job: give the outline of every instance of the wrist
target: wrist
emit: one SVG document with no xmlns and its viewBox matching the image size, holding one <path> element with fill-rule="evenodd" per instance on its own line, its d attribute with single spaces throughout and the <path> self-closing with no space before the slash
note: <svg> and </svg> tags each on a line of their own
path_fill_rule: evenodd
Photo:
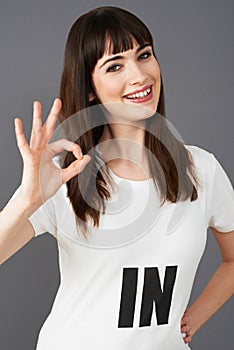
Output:
<svg viewBox="0 0 234 350">
<path fill-rule="evenodd" d="M 29 218 L 43 203 L 41 199 L 29 200 L 31 199 L 26 198 L 22 195 L 20 193 L 13 199 L 15 206 L 16 206 L 18 210 L 18 214 L 23 217 Z"/>
</svg>

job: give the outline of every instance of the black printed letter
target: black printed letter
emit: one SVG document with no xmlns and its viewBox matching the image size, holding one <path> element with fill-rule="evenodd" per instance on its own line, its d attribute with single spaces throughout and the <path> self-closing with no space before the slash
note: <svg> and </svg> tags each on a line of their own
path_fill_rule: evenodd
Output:
<svg viewBox="0 0 234 350">
<path fill-rule="evenodd" d="M 163 288 L 163 292 L 161 288 L 159 275 L 158 268 L 145 268 L 144 284 L 141 308 L 140 321 L 140 327 L 150 326 L 151 322 L 153 307 L 153 302 L 155 302 L 157 321 L 157 325 L 168 324 L 168 320 L 171 304 L 173 290 L 176 277 L 177 270 L 177 266 L 168 266 L 166 268 Z"/>
<path fill-rule="evenodd" d="M 133 327 L 134 314 L 135 308 L 136 293 L 137 289 L 138 268 L 124 268 L 123 271 L 123 279 L 122 286 L 121 299 L 119 317 L 119 321 L 118 326 L 119 328 L 126 327 Z"/>
</svg>

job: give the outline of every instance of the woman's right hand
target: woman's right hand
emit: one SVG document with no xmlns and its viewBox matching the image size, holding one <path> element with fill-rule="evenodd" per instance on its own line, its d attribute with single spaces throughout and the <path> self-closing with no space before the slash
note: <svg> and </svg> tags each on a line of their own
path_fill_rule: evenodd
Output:
<svg viewBox="0 0 234 350">
<path fill-rule="evenodd" d="M 23 171 L 22 180 L 20 188 L 20 195 L 28 205 L 38 207 L 44 202 L 56 193 L 60 186 L 82 171 L 91 159 L 89 155 L 82 155 L 82 150 L 78 145 L 66 139 L 62 139 L 49 144 L 49 141 L 53 133 L 59 113 L 61 109 L 61 100 L 56 98 L 45 123 L 42 126 L 42 107 L 39 101 L 35 101 L 33 107 L 33 120 L 30 140 L 30 144 L 28 144 L 24 134 L 22 122 L 19 118 L 15 118 L 15 131 L 18 147 L 23 160 Z M 64 169 L 58 168 L 54 163 L 52 158 L 58 153 L 64 150 L 71 151 L 77 159 Z"/>
</svg>

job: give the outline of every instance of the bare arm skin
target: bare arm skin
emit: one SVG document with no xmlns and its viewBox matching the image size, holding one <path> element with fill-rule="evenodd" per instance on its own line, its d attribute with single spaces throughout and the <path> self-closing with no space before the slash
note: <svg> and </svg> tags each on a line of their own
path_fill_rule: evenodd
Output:
<svg viewBox="0 0 234 350">
<path fill-rule="evenodd" d="M 33 212 L 35 208 L 24 206 L 24 202 L 20 200 L 20 197 L 16 197 L 6 206 L 0 214 L 0 223 L 1 227 L 0 238 L 0 264 L 1 264 L 14 254 L 34 237 L 35 233 L 33 227 L 28 219 L 28 218 Z"/>
<path fill-rule="evenodd" d="M 58 116 L 61 109 L 61 100 L 56 98 L 46 121 L 42 126 L 42 109 L 41 104 L 37 101 L 34 102 L 32 131 L 31 132 L 30 144 L 27 143 L 23 129 L 22 121 L 18 118 L 15 119 L 15 131 L 18 147 L 23 160 L 23 171 L 22 180 L 19 193 L 12 201 L 10 201 L 0 213 L 0 265 L 5 261 L 34 237 L 35 233 L 32 225 L 28 219 L 43 203 L 55 194 L 62 184 L 66 183 L 69 179 L 83 171 L 85 167 L 91 159 L 89 155 L 83 155 L 80 146 L 66 139 L 62 139 L 49 144 L 49 141 L 53 133 Z M 52 159 L 55 155 L 64 150 L 71 151 L 77 159 L 64 169 L 57 168 Z"/>
<path fill-rule="evenodd" d="M 185 343 L 189 343 L 194 335 L 210 317 L 214 315 L 219 309 L 234 293 L 234 231 L 226 233 L 219 232 L 214 227 L 210 227 L 218 244 L 222 257 L 222 262 L 214 274 L 211 278 L 203 291 L 193 304 L 187 309 L 181 321 L 181 329 L 182 333 L 186 333 L 186 337 L 184 339 Z"/>
</svg>

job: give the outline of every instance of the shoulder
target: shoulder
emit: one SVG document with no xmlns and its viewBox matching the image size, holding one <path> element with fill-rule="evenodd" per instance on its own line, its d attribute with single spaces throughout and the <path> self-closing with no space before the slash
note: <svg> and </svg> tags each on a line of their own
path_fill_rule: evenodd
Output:
<svg viewBox="0 0 234 350">
<path fill-rule="evenodd" d="M 212 167 L 215 166 L 215 157 L 212 152 L 209 151 L 205 149 L 195 145 L 188 145 L 184 144 L 185 147 L 189 152 L 190 153 L 195 165 L 197 166 L 201 166 L 205 168 L 212 166 Z"/>
<path fill-rule="evenodd" d="M 196 157 L 203 157 L 207 158 L 208 156 L 208 158 L 212 156 L 213 154 L 209 151 L 205 149 L 195 145 L 190 145 L 184 144 L 184 145 L 188 151 L 190 151 L 191 154 Z"/>
<path fill-rule="evenodd" d="M 185 148 L 189 151 L 190 157 L 193 163 L 196 174 L 201 183 L 206 187 L 213 183 L 217 165 L 217 160 L 213 153 L 205 149 L 195 145 L 185 145 L 184 143 Z"/>
</svg>

